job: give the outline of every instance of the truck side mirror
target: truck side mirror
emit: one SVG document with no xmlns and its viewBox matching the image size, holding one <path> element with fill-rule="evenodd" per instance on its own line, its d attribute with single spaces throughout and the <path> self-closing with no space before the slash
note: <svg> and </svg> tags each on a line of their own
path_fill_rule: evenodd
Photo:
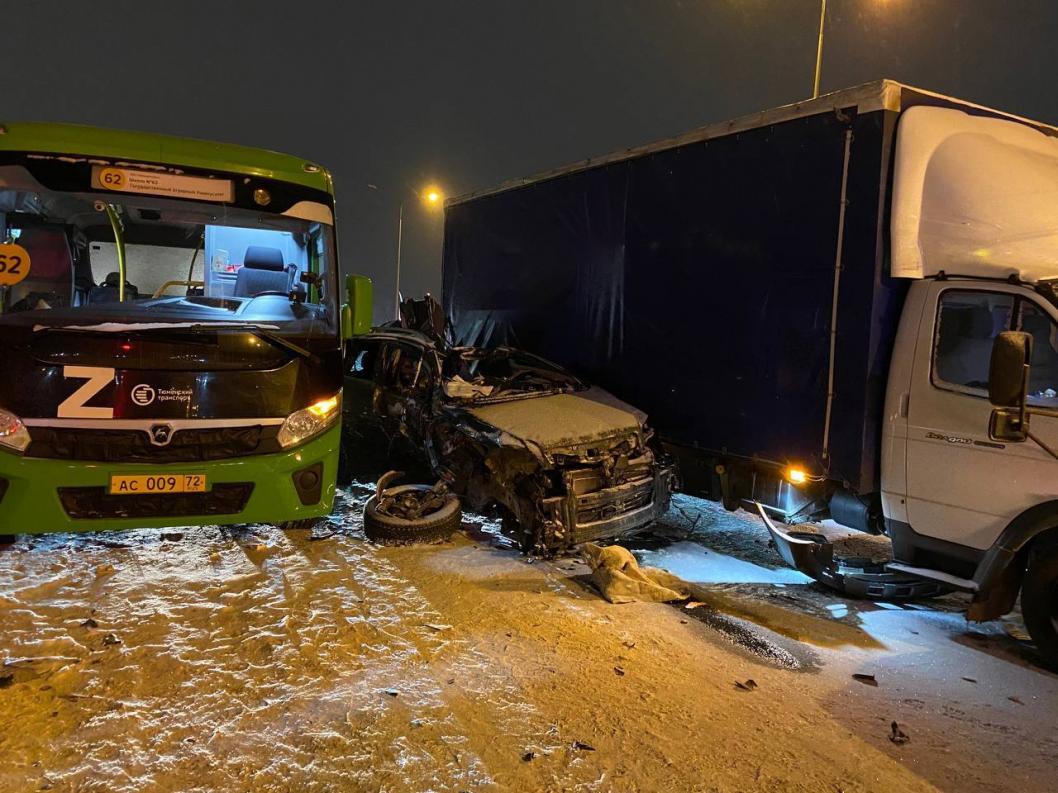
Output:
<svg viewBox="0 0 1058 793">
<path fill-rule="evenodd" d="M 1029 369 L 1032 351 L 1032 337 L 1027 333 L 1015 331 L 1004 331 L 995 339 L 991 356 L 989 378 L 989 401 L 998 408 L 992 411 L 989 426 L 989 437 L 994 440 L 1020 442 L 1028 438 L 1029 416 L 1026 407 Z"/>
<path fill-rule="evenodd" d="M 1028 373 L 1032 350 L 1032 337 L 1027 333 L 1016 331 L 1006 331 L 999 334 L 994 342 L 991 356 L 989 378 L 989 400 L 994 406 L 1006 408 L 1020 408 L 1025 402 L 1027 397 Z"/>
<path fill-rule="evenodd" d="M 342 307 L 342 333 L 343 339 L 348 340 L 355 336 L 371 331 L 372 321 L 373 286 L 371 280 L 367 276 L 352 274 L 346 278 L 347 301 Z"/>
</svg>

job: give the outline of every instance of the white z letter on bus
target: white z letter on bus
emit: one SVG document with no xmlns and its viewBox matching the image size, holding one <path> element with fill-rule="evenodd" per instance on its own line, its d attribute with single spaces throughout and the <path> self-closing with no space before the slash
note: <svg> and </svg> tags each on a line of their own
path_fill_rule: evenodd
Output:
<svg viewBox="0 0 1058 793">
<path fill-rule="evenodd" d="M 63 377 L 89 380 L 57 407 L 57 418 L 68 418 L 114 419 L 114 407 L 89 407 L 85 404 L 114 381 L 116 371 L 112 368 L 76 366 L 63 366 Z"/>
</svg>

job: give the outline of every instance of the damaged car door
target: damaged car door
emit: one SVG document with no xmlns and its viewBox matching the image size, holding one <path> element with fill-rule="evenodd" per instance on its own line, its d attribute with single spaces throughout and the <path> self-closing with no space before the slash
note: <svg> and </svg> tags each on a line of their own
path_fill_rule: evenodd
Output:
<svg viewBox="0 0 1058 793">
<path fill-rule="evenodd" d="M 373 394 L 373 413 L 380 421 L 386 436 L 401 444 L 400 452 L 422 458 L 424 451 L 429 458 L 430 439 L 429 424 L 433 386 L 436 379 L 436 358 L 422 347 L 410 343 L 390 342 L 383 346 L 378 374 Z"/>
<path fill-rule="evenodd" d="M 361 338 L 349 342 L 346 351 L 346 367 L 343 392 L 343 432 L 355 434 L 357 440 L 367 444 L 380 442 L 384 437 L 374 408 L 379 362 L 382 345 L 377 340 Z"/>
</svg>

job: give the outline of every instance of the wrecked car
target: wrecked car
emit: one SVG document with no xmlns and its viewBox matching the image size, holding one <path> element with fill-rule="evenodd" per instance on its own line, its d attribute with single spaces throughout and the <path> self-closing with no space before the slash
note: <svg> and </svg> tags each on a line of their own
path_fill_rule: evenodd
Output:
<svg viewBox="0 0 1058 793">
<path fill-rule="evenodd" d="M 343 410 L 343 453 L 347 462 L 380 449 L 391 459 L 409 455 L 427 464 L 434 474 L 446 480 L 469 508 L 478 512 L 499 511 L 504 531 L 527 553 L 553 553 L 587 541 L 619 537 L 641 531 L 667 510 L 675 479 L 674 466 L 655 444 L 644 414 L 541 357 L 511 347 L 481 348 L 452 346 L 435 302 L 425 312 L 434 319 L 410 328 L 414 301 L 407 301 L 404 322 L 355 336 L 347 347 Z"/>
</svg>

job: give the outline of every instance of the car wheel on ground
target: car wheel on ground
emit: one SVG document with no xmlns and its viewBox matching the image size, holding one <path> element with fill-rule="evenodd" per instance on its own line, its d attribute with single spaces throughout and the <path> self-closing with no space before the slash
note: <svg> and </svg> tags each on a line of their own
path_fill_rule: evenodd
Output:
<svg viewBox="0 0 1058 793">
<path fill-rule="evenodd" d="M 416 517 L 400 517 L 387 513 L 380 503 L 405 496 L 421 494 L 425 497 L 435 491 L 433 486 L 412 484 L 393 487 L 371 496 L 364 507 L 363 519 L 365 535 L 371 540 L 384 544 L 403 544 L 444 541 L 460 528 L 462 519 L 461 505 L 458 497 L 451 493 L 445 494 L 441 507 Z"/>
<path fill-rule="evenodd" d="M 1053 540 L 1031 550 L 1021 594 L 1022 613 L 1029 633 L 1043 657 L 1058 660 L 1058 541 Z"/>
</svg>

